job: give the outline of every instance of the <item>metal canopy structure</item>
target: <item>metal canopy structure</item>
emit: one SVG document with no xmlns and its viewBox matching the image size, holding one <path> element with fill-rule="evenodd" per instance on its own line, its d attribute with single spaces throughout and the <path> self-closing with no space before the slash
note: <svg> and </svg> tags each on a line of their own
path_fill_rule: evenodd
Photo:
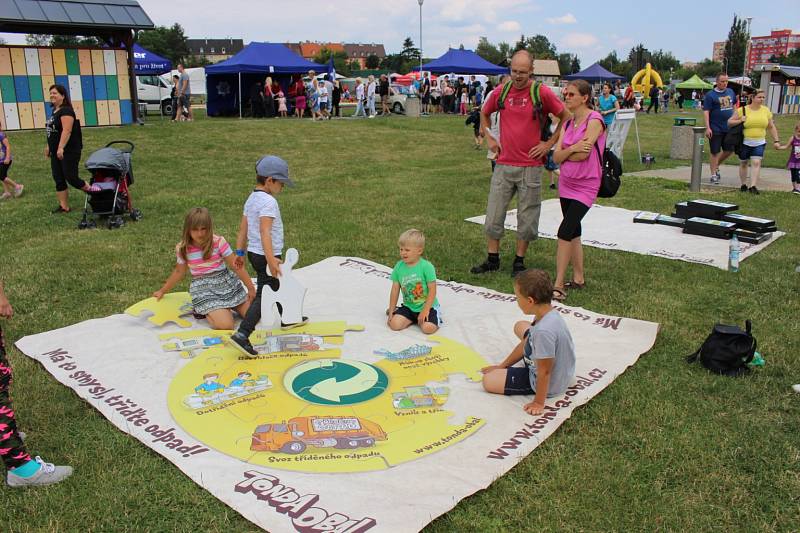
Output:
<svg viewBox="0 0 800 533">
<path fill-rule="evenodd" d="M 154 23 L 135 0 L 3 0 L 0 4 L 0 32 L 23 33 L 68 34 L 107 36 L 117 31 L 153 29 Z"/>
</svg>

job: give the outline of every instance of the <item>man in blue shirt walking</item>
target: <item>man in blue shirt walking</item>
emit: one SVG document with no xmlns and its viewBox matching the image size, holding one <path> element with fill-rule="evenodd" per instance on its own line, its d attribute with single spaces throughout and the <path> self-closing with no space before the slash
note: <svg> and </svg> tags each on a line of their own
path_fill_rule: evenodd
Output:
<svg viewBox="0 0 800 533">
<path fill-rule="evenodd" d="M 727 121 L 735 111 L 737 104 L 737 99 L 734 91 L 728 88 L 728 75 L 724 73 L 717 74 L 715 87 L 704 96 L 703 106 L 706 131 L 705 135 L 709 140 L 710 154 L 711 183 L 720 183 L 719 165 L 734 152 L 735 147 L 726 136 L 728 129 Z"/>
</svg>

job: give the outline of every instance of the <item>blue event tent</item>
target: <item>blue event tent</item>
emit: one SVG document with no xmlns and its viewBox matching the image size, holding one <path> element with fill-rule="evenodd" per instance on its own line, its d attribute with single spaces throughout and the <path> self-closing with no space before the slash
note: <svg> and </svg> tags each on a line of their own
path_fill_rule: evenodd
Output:
<svg viewBox="0 0 800 533">
<path fill-rule="evenodd" d="M 605 69 L 599 63 L 595 63 L 578 73 L 562 76 L 562 79 L 567 80 L 573 80 L 582 79 L 592 83 L 596 83 L 606 81 L 610 81 L 623 80 L 623 77 L 612 73 Z"/>
<path fill-rule="evenodd" d="M 210 117 L 234 113 L 238 107 L 239 116 L 242 116 L 242 96 L 247 94 L 246 88 L 268 76 L 273 77 L 286 90 L 292 74 L 299 74 L 314 70 L 318 73 L 329 72 L 329 66 L 319 64 L 306 60 L 281 43 L 251 42 L 233 57 L 205 68 L 207 93 L 207 112 Z"/>
<path fill-rule="evenodd" d="M 445 74 L 449 73 L 466 74 L 477 74 L 494 75 L 507 74 L 509 71 L 508 67 L 502 67 L 491 63 L 475 53 L 471 50 L 465 49 L 449 49 L 447 52 L 438 58 L 425 64 L 421 67 L 423 71 L 429 71 L 436 74 Z M 413 70 L 420 70 L 416 66 Z"/>
<path fill-rule="evenodd" d="M 144 48 L 135 43 L 133 47 L 134 59 L 134 71 L 135 75 L 157 75 L 172 71 L 172 62 Z"/>
</svg>

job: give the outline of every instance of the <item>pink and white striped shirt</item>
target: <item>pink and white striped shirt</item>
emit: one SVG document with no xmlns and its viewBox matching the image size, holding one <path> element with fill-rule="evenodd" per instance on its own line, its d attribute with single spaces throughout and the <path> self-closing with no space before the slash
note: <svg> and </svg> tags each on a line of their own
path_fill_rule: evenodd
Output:
<svg viewBox="0 0 800 533">
<path fill-rule="evenodd" d="M 213 235 L 212 240 L 213 245 L 211 253 L 208 259 L 203 258 L 203 250 L 197 246 L 188 245 L 186 251 L 187 259 L 185 262 L 181 257 L 179 251 L 180 244 L 176 245 L 176 256 L 178 264 L 187 264 L 191 274 L 194 277 L 204 276 L 227 268 L 223 259 L 232 254 L 231 248 L 223 236 Z"/>
</svg>

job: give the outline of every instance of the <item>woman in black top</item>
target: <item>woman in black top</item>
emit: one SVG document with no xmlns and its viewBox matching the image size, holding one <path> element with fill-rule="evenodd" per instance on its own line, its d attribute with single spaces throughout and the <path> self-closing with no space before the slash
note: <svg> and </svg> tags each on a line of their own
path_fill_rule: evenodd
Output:
<svg viewBox="0 0 800 533">
<path fill-rule="evenodd" d="M 96 192 L 100 190 L 96 185 L 91 186 L 79 178 L 79 164 L 81 156 L 82 140 L 80 123 L 77 119 L 66 90 L 62 85 L 51 85 L 49 92 L 50 101 L 53 107 L 53 112 L 46 125 L 47 145 L 45 149 L 45 156 L 51 158 L 51 167 L 53 178 L 55 182 L 59 206 L 51 212 L 56 213 L 65 213 L 70 211 L 68 200 L 68 192 L 67 183 L 85 192 Z"/>
</svg>

